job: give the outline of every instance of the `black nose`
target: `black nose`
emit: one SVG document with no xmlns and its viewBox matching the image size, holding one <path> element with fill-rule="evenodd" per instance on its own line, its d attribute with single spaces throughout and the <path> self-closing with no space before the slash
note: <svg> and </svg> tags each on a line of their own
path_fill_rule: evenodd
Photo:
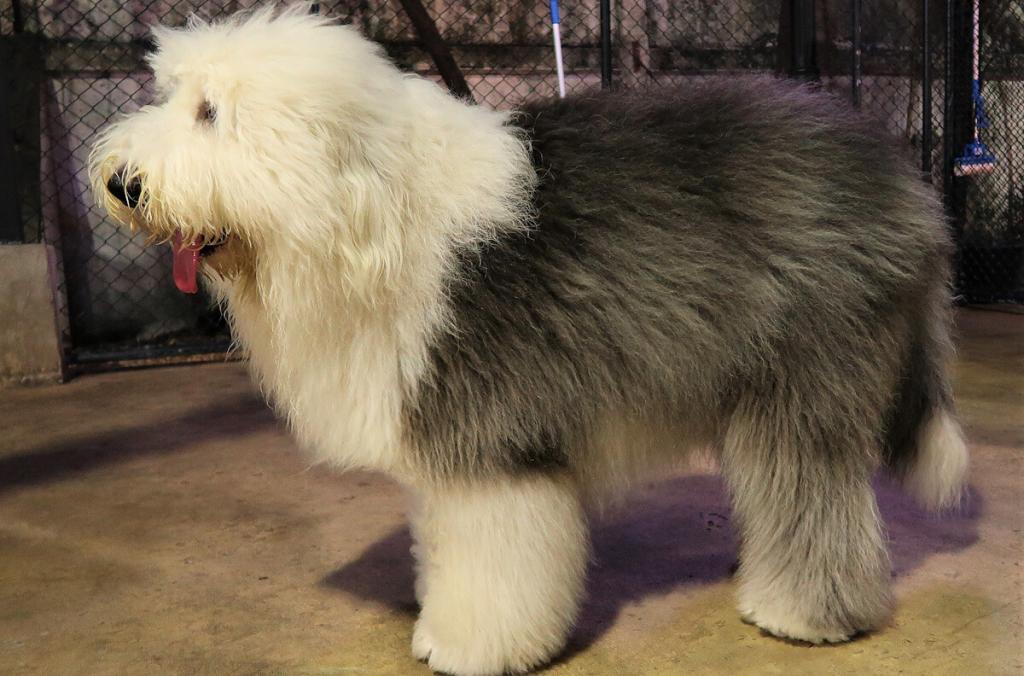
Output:
<svg viewBox="0 0 1024 676">
<path fill-rule="evenodd" d="M 129 180 L 126 185 L 123 181 L 124 169 L 122 168 L 114 173 L 108 181 L 106 186 L 108 191 L 116 198 L 130 208 L 136 207 L 140 201 L 142 189 L 140 181 L 136 176 Z"/>
</svg>

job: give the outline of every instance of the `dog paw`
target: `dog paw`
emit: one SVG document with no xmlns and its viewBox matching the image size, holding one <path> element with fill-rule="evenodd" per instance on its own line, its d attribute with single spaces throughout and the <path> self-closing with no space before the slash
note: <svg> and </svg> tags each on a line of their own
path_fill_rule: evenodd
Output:
<svg viewBox="0 0 1024 676">
<path fill-rule="evenodd" d="M 413 656 L 418 660 L 425 663 L 436 673 L 458 676 L 465 674 L 501 674 L 505 670 L 500 667 L 484 664 L 478 655 L 474 654 L 471 646 L 447 645 L 437 640 L 422 617 L 415 624 L 411 646 Z"/>
<path fill-rule="evenodd" d="M 761 609 L 741 609 L 741 616 L 743 620 L 778 638 L 808 643 L 816 645 L 848 642 L 858 632 L 845 628 L 816 626 L 808 622 L 795 617 L 789 617 Z"/>
<path fill-rule="evenodd" d="M 433 641 L 422 619 L 419 619 L 415 624 L 412 640 L 412 653 L 416 660 L 427 662 L 433 650 Z"/>
<path fill-rule="evenodd" d="M 422 617 L 417 620 L 412 637 L 412 654 L 418 660 L 426 663 L 432 671 L 453 676 L 482 676 L 523 673 L 545 662 L 549 657 L 545 654 L 532 659 L 521 650 L 514 649 L 500 641 L 488 641 L 486 636 L 468 634 L 461 638 L 431 631 L 429 624 Z"/>
</svg>

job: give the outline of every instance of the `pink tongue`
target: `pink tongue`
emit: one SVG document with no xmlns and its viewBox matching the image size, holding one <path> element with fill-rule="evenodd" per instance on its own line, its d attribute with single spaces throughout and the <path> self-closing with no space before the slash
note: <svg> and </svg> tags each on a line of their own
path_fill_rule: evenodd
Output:
<svg viewBox="0 0 1024 676">
<path fill-rule="evenodd" d="M 173 276 L 175 284 L 180 291 L 191 294 L 198 293 L 197 273 L 202 243 L 201 238 L 189 245 L 183 245 L 181 231 L 176 231 L 173 237 L 172 247 L 173 255 Z"/>
</svg>

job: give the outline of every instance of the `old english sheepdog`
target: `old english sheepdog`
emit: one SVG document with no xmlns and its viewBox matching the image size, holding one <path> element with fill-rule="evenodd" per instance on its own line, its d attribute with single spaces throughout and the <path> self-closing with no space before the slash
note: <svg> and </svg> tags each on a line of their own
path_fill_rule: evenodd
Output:
<svg viewBox="0 0 1024 676">
<path fill-rule="evenodd" d="M 192 292 L 200 276 L 222 302 L 258 381 L 303 446 L 320 462 L 388 472 L 415 495 L 413 526 L 421 610 L 412 641 L 413 654 L 438 670 L 459 674 L 518 672 L 541 665 L 563 648 L 580 604 L 589 549 L 585 505 L 639 473 L 705 448 L 715 456 L 730 490 L 741 542 L 738 593 L 741 616 L 775 635 L 814 643 L 843 641 L 887 622 L 890 568 L 871 483 L 876 467 L 888 468 L 926 507 L 943 508 L 959 500 L 968 458 L 951 399 L 947 233 L 940 203 L 912 166 L 867 122 L 828 95 L 769 77 L 712 79 L 677 89 L 589 94 L 500 113 L 456 99 L 428 80 L 401 73 L 372 41 L 300 7 L 262 9 L 219 22 L 155 29 L 157 101 L 106 129 L 91 156 L 92 182 L 113 217 L 173 246 L 178 287 Z"/>
</svg>

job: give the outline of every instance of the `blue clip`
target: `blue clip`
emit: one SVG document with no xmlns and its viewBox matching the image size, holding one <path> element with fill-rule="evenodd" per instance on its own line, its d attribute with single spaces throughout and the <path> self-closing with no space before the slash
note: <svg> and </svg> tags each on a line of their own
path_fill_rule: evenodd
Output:
<svg viewBox="0 0 1024 676">
<path fill-rule="evenodd" d="M 974 80 L 972 86 L 972 97 L 975 110 L 975 119 L 977 128 L 985 129 L 989 127 L 989 121 L 986 112 L 984 100 L 981 93 L 979 80 Z"/>
</svg>

